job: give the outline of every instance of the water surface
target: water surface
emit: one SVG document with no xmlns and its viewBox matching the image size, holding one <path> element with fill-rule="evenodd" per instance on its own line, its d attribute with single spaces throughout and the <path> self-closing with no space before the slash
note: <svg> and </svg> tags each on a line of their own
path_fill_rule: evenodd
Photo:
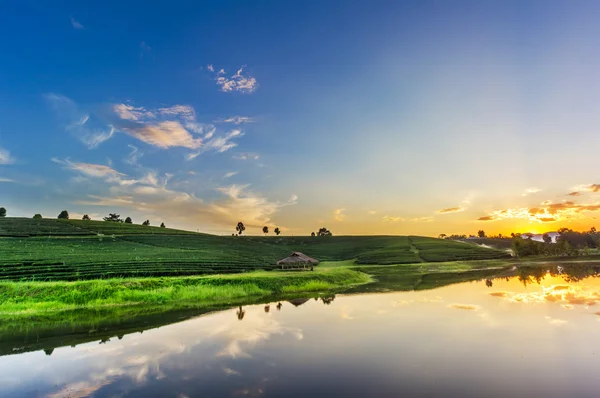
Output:
<svg viewBox="0 0 600 398">
<path fill-rule="evenodd" d="M 508 396 L 597 397 L 600 393 L 596 378 L 600 363 L 600 351 L 596 342 L 600 332 L 600 318 L 596 304 L 600 298 L 600 280 L 593 277 L 552 274 L 539 270 L 527 275 L 510 272 L 493 279 L 455 284 L 431 290 L 343 295 L 321 299 L 282 301 L 279 309 L 276 303 L 246 306 L 200 315 L 188 313 L 146 319 L 145 324 L 128 325 L 111 337 L 109 329 L 99 340 L 93 327 L 87 341 L 79 330 L 64 330 L 51 336 L 35 330 L 5 335 L 0 363 L 0 395 L 11 397 L 143 396 L 148 397 L 274 397 L 339 396 L 352 397 L 421 396 L 504 397 Z"/>
</svg>

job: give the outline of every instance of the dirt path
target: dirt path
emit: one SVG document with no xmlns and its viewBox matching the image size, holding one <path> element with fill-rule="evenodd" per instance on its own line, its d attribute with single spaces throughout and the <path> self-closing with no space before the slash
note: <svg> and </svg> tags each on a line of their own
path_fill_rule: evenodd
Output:
<svg viewBox="0 0 600 398">
<path fill-rule="evenodd" d="M 410 245 L 410 251 L 414 253 L 419 262 L 424 263 L 426 262 L 420 255 L 419 251 L 415 245 L 414 245 L 412 240 L 409 236 L 408 238 Z"/>
</svg>

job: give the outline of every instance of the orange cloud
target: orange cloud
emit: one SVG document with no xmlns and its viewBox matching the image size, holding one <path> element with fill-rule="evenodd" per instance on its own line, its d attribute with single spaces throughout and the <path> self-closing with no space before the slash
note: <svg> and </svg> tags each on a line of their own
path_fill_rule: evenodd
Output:
<svg viewBox="0 0 600 398">
<path fill-rule="evenodd" d="M 584 204 L 578 204 L 571 201 L 567 201 L 560 203 L 551 203 L 539 207 L 525 208 L 517 208 L 498 210 L 492 212 L 486 216 L 479 217 L 477 221 L 491 221 L 507 219 L 521 219 L 543 223 L 544 222 L 551 222 L 569 219 L 581 219 L 583 212 L 600 210 L 600 203 Z"/>
<path fill-rule="evenodd" d="M 577 191 L 574 191 L 566 195 L 569 196 L 580 196 L 581 194 L 581 193 Z"/>
<path fill-rule="evenodd" d="M 442 214 L 448 213 L 452 213 L 461 212 L 465 210 L 465 208 L 461 207 L 452 207 L 450 208 L 441 209 L 436 212 Z"/>
</svg>

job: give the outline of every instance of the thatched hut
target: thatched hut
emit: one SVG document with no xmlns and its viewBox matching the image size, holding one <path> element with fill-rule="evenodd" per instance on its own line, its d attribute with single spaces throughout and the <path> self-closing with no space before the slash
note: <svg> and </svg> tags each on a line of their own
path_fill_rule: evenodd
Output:
<svg viewBox="0 0 600 398">
<path fill-rule="evenodd" d="M 299 252 L 293 252 L 287 257 L 277 262 L 277 265 L 281 267 L 281 269 L 301 270 L 306 269 L 312 269 L 314 265 L 318 265 L 319 261 L 304 254 Z"/>
</svg>

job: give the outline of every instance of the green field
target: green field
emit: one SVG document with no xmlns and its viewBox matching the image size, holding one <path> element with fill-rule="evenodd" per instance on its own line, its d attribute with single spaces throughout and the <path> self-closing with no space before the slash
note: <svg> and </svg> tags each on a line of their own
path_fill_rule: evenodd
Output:
<svg viewBox="0 0 600 398">
<path fill-rule="evenodd" d="M 424 237 L 390 236 L 292 237 L 258 237 L 218 236 L 154 227 L 99 221 L 78 221 L 36 220 L 20 218 L 2 218 L 0 222 L 0 230 L 5 237 L 0 238 L 0 281 L 65 281 L 127 277 L 186 276 L 194 275 L 237 273 L 259 270 L 272 270 L 276 268 L 276 262 L 293 251 L 300 251 L 321 261 L 335 261 L 354 260 L 359 264 L 377 264 L 381 265 L 505 258 L 508 254 L 467 244 Z"/>
</svg>

